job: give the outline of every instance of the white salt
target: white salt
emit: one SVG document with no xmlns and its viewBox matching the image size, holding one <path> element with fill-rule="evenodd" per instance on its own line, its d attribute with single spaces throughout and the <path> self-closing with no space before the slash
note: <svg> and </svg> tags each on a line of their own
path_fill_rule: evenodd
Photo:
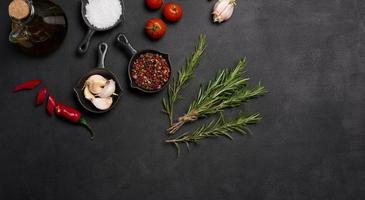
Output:
<svg viewBox="0 0 365 200">
<path fill-rule="evenodd" d="M 86 17 L 90 24 L 96 27 L 96 28 L 103 29 L 108 28 L 112 26 L 118 21 L 122 14 L 122 8 L 121 4 L 119 0 L 89 0 L 86 6 L 85 5 L 86 13 Z"/>
</svg>

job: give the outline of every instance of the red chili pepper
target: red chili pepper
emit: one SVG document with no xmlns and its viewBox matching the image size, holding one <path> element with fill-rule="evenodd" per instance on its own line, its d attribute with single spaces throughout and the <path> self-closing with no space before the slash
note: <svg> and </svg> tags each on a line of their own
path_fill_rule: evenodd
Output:
<svg viewBox="0 0 365 200">
<path fill-rule="evenodd" d="M 86 120 L 82 117 L 80 112 L 77 110 L 73 108 L 63 104 L 57 103 L 55 109 L 55 111 L 56 115 L 71 122 L 75 124 L 79 124 L 85 126 L 90 132 L 90 139 L 93 140 L 94 138 L 94 134 L 91 128 L 88 124 Z"/>
<path fill-rule="evenodd" d="M 17 92 L 23 90 L 29 90 L 33 89 L 38 86 L 41 82 L 41 80 L 31 80 L 26 82 L 25 82 L 18 85 L 17 85 L 13 91 L 13 92 Z"/>
<path fill-rule="evenodd" d="M 47 87 L 42 87 L 44 88 L 41 88 L 38 92 L 36 100 L 36 106 L 38 106 L 42 104 L 43 104 L 44 100 L 45 101 L 48 90 Z"/>
<path fill-rule="evenodd" d="M 50 95 L 48 98 L 47 104 L 46 108 L 48 113 L 50 114 L 48 115 L 52 115 L 54 114 L 54 110 L 56 105 L 56 101 L 54 96 Z"/>
</svg>

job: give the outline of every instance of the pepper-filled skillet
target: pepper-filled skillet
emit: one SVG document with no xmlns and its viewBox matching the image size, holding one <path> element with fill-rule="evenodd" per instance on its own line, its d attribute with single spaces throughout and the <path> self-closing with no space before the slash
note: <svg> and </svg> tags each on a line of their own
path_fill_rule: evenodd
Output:
<svg viewBox="0 0 365 200">
<path fill-rule="evenodd" d="M 121 33 L 117 35 L 117 41 L 131 56 L 128 68 L 128 75 L 131 83 L 131 87 L 139 90 L 146 93 L 155 93 L 161 91 L 168 83 L 171 77 L 171 66 L 168 54 L 165 54 L 158 51 L 149 49 L 138 51 L 134 49 L 124 34 Z"/>
</svg>

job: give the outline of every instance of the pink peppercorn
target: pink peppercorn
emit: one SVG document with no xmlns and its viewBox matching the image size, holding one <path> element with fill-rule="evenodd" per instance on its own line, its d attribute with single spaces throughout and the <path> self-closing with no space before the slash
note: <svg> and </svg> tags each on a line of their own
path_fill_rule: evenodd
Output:
<svg viewBox="0 0 365 200">
<path fill-rule="evenodd" d="M 135 84 L 139 87 L 146 90 L 157 90 L 163 87 L 168 81 L 170 77 L 170 70 L 169 65 L 165 58 L 161 55 L 153 53 L 146 53 L 141 55 L 133 61 L 133 65 L 131 71 L 131 76 Z"/>
</svg>

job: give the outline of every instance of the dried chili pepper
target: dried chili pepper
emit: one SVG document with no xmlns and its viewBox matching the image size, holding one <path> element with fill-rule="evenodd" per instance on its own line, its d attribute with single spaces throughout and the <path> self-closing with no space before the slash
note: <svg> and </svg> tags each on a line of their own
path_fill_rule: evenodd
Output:
<svg viewBox="0 0 365 200">
<path fill-rule="evenodd" d="M 86 120 L 82 117 L 80 112 L 77 110 L 69 106 L 63 104 L 57 103 L 55 109 L 56 116 L 65 119 L 70 122 L 75 124 L 79 124 L 84 126 L 89 130 L 90 134 L 90 139 L 93 140 L 94 138 L 94 134 L 91 128 L 88 124 Z"/>
<path fill-rule="evenodd" d="M 48 91 L 47 87 L 42 87 L 44 88 L 41 88 L 38 92 L 36 100 L 36 106 L 39 106 L 40 105 L 45 101 L 47 93 L 48 93 Z"/>
<path fill-rule="evenodd" d="M 50 95 L 48 98 L 47 104 L 46 108 L 49 115 L 53 115 L 54 114 L 54 110 L 56 105 L 56 101 L 54 96 Z"/>
<path fill-rule="evenodd" d="M 31 80 L 26 82 L 25 82 L 18 85 L 17 85 L 13 91 L 13 92 L 17 92 L 23 90 L 29 90 L 33 89 L 38 86 L 41 82 L 41 80 Z"/>
</svg>

